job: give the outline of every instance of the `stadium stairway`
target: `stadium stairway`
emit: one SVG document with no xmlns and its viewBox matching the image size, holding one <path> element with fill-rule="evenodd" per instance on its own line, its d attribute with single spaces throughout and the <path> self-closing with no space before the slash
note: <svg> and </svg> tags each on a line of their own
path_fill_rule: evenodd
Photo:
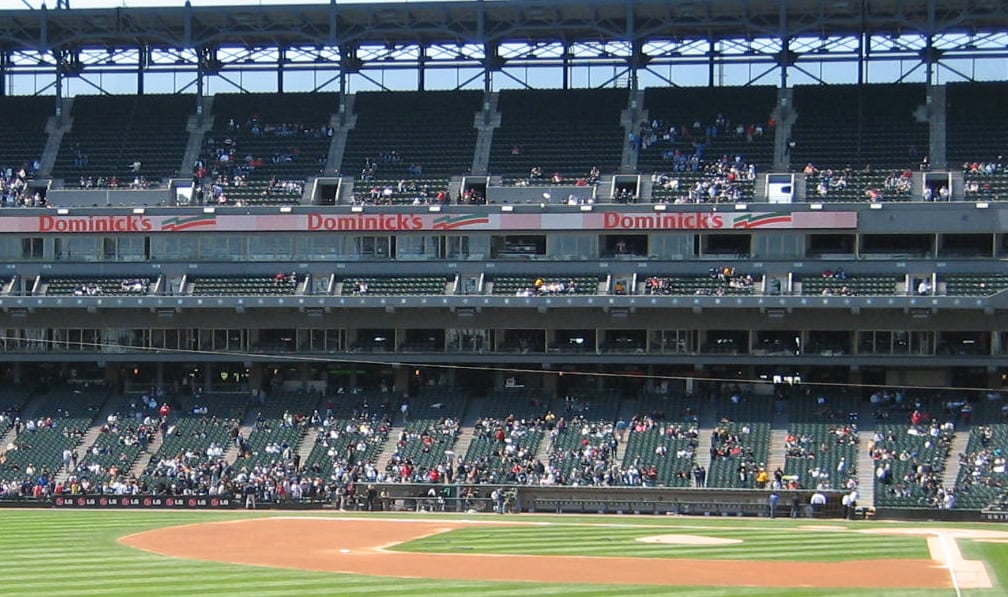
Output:
<svg viewBox="0 0 1008 597">
<path fill-rule="evenodd" d="M 456 457 L 465 457 L 474 438 L 474 429 L 476 420 L 482 416 L 484 404 L 487 398 L 475 398 L 470 400 L 461 420 L 459 428 L 459 434 L 453 447 L 450 451 L 454 453 Z"/>
<path fill-rule="evenodd" d="M 857 455 L 857 475 L 859 498 L 859 502 L 868 507 L 874 507 L 875 503 L 874 497 L 874 477 L 875 471 L 874 462 L 867 449 L 868 443 L 874 434 L 874 415 L 870 404 L 866 403 L 859 412 L 858 429 L 859 442 Z"/>
<path fill-rule="evenodd" d="M 786 456 L 785 442 L 789 429 L 790 423 L 787 410 L 787 403 L 776 399 L 774 406 L 774 414 L 771 431 L 770 448 L 766 465 L 766 470 L 772 474 L 778 467 L 784 471 Z"/>
<path fill-rule="evenodd" d="M 951 488 L 956 486 L 961 466 L 961 461 L 960 456 L 966 453 L 971 433 L 969 427 L 958 427 L 955 432 L 944 472 L 943 472 L 941 484 L 946 488 Z"/>
<path fill-rule="evenodd" d="M 241 437 L 248 439 L 255 426 L 257 413 L 254 409 L 247 409 L 246 411 L 239 430 Z M 224 455 L 224 460 L 229 464 L 234 465 L 238 458 L 239 453 L 237 443 L 232 442 L 228 449 Z"/>
<path fill-rule="evenodd" d="M 640 414 L 637 410 L 639 401 L 635 398 L 622 400 L 618 415 L 617 420 L 629 423 L 635 415 Z M 617 444 L 616 462 L 623 462 L 626 455 L 628 442 L 625 434 L 624 438 Z"/>
<path fill-rule="evenodd" d="M 151 460 L 158 451 L 163 443 L 163 435 L 159 432 L 152 435 L 146 451 L 142 452 L 132 466 L 130 472 L 131 476 L 138 479 L 144 475 Z"/>
<path fill-rule="evenodd" d="M 316 444 L 316 439 L 318 436 L 318 427 L 313 426 L 302 437 L 298 446 L 296 446 L 296 452 L 299 457 L 302 469 L 304 467 L 304 463 L 307 463 L 312 452 Z"/>
<path fill-rule="evenodd" d="M 698 445 L 695 455 L 695 464 L 704 468 L 708 473 L 708 479 L 711 465 L 711 456 L 712 438 L 715 426 L 717 426 L 716 409 L 713 403 L 709 403 L 709 408 L 700 408 L 700 413 L 698 431 Z"/>
</svg>

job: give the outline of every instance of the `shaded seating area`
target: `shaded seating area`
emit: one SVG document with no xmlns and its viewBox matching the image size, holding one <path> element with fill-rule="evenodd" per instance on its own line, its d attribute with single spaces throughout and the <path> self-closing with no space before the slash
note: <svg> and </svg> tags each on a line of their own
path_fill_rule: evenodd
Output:
<svg viewBox="0 0 1008 597">
<path fill-rule="evenodd" d="M 985 274 L 957 274 L 949 273 L 941 275 L 939 286 L 944 282 L 945 294 L 957 296 L 990 296 L 1008 288 L 1008 274 L 993 273 Z"/>
<path fill-rule="evenodd" d="M 374 481 L 379 479 L 378 460 L 391 428 L 391 398 L 388 394 L 362 393 L 353 392 L 329 397 L 323 400 L 324 409 L 319 409 L 323 416 L 321 423 L 312 426 L 308 433 L 314 434 L 314 444 L 303 465 L 306 471 L 327 480 L 342 483 L 358 480 Z"/>
<path fill-rule="evenodd" d="M 464 468 L 464 482 L 538 484 L 545 476 L 545 464 L 535 458 L 544 437 L 555 427 L 556 417 L 538 393 L 521 390 L 504 390 L 493 393 L 484 400 L 480 415 L 474 426 L 473 437 L 462 461 Z"/>
<path fill-rule="evenodd" d="M 202 276 L 191 279 L 189 295 L 201 296 L 276 296 L 293 295 L 297 293 L 298 283 L 297 276 L 290 274 L 278 274 L 271 276 Z"/>
<path fill-rule="evenodd" d="M 41 160 L 47 137 L 45 132 L 47 120 L 55 114 L 55 102 L 52 96 L 8 96 L 0 97 L 0 168 L 4 169 L 11 168 L 13 176 L 8 178 L 5 172 L 2 177 L 5 181 L 8 189 L 23 182 L 26 185 L 35 176 L 34 163 Z M 18 194 L 23 201 L 33 199 L 33 194 L 25 187 Z M 24 178 L 18 175 L 24 168 Z"/>
<path fill-rule="evenodd" d="M 804 295 L 851 296 L 892 296 L 898 293 L 898 285 L 904 281 L 904 276 L 888 274 L 846 274 L 838 275 L 833 272 L 814 275 L 808 275 L 800 277 L 796 286 L 798 293 Z"/>
<path fill-rule="evenodd" d="M 434 201 L 439 192 L 446 191 L 451 177 L 469 172 L 474 155 L 477 135 L 473 120 L 482 108 L 483 93 L 479 91 L 387 92 L 362 92 L 355 94 L 353 106 L 356 123 L 349 132 L 341 170 L 347 175 L 354 175 L 356 180 L 354 192 L 355 200 L 362 203 L 411 204 L 418 199 L 425 203 Z M 379 188 L 379 195 L 375 197 L 372 188 Z M 386 195 L 386 188 L 394 191 Z"/>
<path fill-rule="evenodd" d="M 378 277 L 357 277 L 344 279 L 338 286 L 338 294 L 346 296 L 410 296 L 443 295 L 447 293 L 449 287 L 454 281 L 454 276 L 441 276 L 400 276 Z"/>
<path fill-rule="evenodd" d="M 621 432 L 618 424 L 617 435 L 622 435 L 621 442 L 627 446 L 623 459 L 624 475 L 629 484 L 657 487 L 689 487 L 695 485 L 694 473 L 696 450 L 699 444 L 698 425 L 698 409 L 690 402 L 679 396 L 642 395 L 637 404 L 637 413 Z"/>
<path fill-rule="evenodd" d="M 765 171 L 772 165 L 774 131 L 771 116 L 776 104 L 777 92 L 776 87 L 762 86 L 731 88 L 701 87 L 648 87 L 644 93 L 644 106 L 649 120 L 641 123 L 639 132 L 641 148 L 638 160 L 638 169 L 642 172 L 674 172 L 677 176 L 702 170 L 723 156 L 741 156 L 745 162 L 754 164 L 759 172 Z"/>
<path fill-rule="evenodd" d="M 459 435 L 461 420 L 467 404 L 467 396 L 444 388 L 444 390 L 429 390 L 409 399 L 409 408 L 404 427 L 399 433 L 395 452 L 386 466 L 386 471 L 393 480 L 424 482 L 440 482 L 444 479 L 446 461 Z"/>
<path fill-rule="evenodd" d="M 313 393 L 298 393 L 292 394 L 271 395 L 260 404 L 252 404 L 251 409 L 255 411 L 255 421 L 252 429 L 245 439 L 246 450 L 240 453 L 234 464 L 235 468 L 252 470 L 258 467 L 266 467 L 291 464 L 302 439 L 308 432 L 313 420 L 321 423 L 321 417 L 316 408 L 318 404 L 318 396 Z"/>
<path fill-rule="evenodd" d="M 146 449 L 157 431 L 156 418 L 127 406 L 126 401 L 120 398 L 116 398 L 117 403 L 105 420 L 97 422 L 100 432 L 92 445 L 82 457 L 74 474 L 79 482 L 111 482 L 120 481 L 128 477 L 132 467 L 139 457 Z"/>
<path fill-rule="evenodd" d="M 638 293 L 646 295 L 667 296 L 689 296 L 693 295 L 712 296 L 747 296 L 753 294 L 756 281 L 752 276 L 738 272 L 733 268 L 718 268 L 706 275 L 674 275 L 652 276 L 641 281 Z"/>
<path fill-rule="evenodd" d="M 494 277 L 489 285 L 491 295 L 498 295 L 549 296 L 554 295 L 594 295 L 599 293 L 598 288 L 603 279 L 599 276 L 583 275 L 577 275 L 557 277 L 547 276 L 527 276 L 506 275 Z"/>
<path fill-rule="evenodd" d="M 108 398 L 106 388 L 85 388 L 62 387 L 51 389 L 31 417 L 23 420 L 23 427 L 10 446 L 5 447 L 3 462 L 0 466 L 0 480 L 19 480 L 33 484 L 40 478 L 53 479 L 64 466 L 64 451 L 74 449 L 80 444 L 95 418 Z"/>
<path fill-rule="evenodd" d="M 128 277 L 66 277 L 54 278 L 44 281 L 45 289 L 43 293 L 47 296 L 126 296 L 145 295 L 150 293 L 155 280 L 144 276 Z"/>
<path fill-rule="evenodd" d="M 788 431 L 785 441 L 785 464 L 783 470 L 786 481 L 795 481 L 799 488 L 815 488 L 845 490 L 849 481 L 857 479 L 857 457 L 860 438 L 858 430 L 858 400 L 856 396 L 837 391 L 806 393 L 792 397 L 788 405 Z"/>
<path fill-rule="evenodd" d="M 992 423 L 972 428 L 965 453 L 959 455 L 960 468 L 956 484 L 956 507 L 964 509 L 981 509 L 1002 503 L 1008 495 L 1008 423 Z"/>
<path fill-rule="evenodd" d="M 201 156 L 202 166 L 194 173 L 205 188 L 204 204 L 280 205 L 300 203 L 307 180 L 320 174 L 326 163 L 332 136 L 330 122 L 339 105 L 338 93 L 311 93 L 263 93 L 219 94 L 215 96 L 213 110 L 215 118 L 212 130 L 206 135 Z"/>
<path fill-rule="evenodd" d="M 63 138 L 53 170 L 53 177 L 65 179 L 66 186 L 80 186 L 86 188 L 143 188 L 158 184 L 164 179 L 178 174 L 189 135 L 186 127 L 189 116 L 195 113 L 196 103 L 195 95 L 129 95 L 75 96 L 72 107 L 73 126 Z"/>
<path fill-rule="evenodd" d="M 921 84 L 868 84 L 863 85 L 798 85 L 793 90 L 793 106 L 798 115 L 792 131 L 793 146 L 789 157 L 793 169 L 800 169 L 810 162 L 819 167 L 842 168 L 849 164 L 856 170 L 868 167 L 882 171 L 917 167 L 928 151 L 928 123 L 916 121 L 915 111 L 926 103 L 925 87 Z"/>
<path fill-rule="evenodd" d="M 757 486 L 757 475 L 766 469 L 770 446 L 772 413 L 770 404 L 761 398 L 742 395 L 736 391 L 730 392 L 728 397 L 717 399 L 717 423 L 713 433 L 711 448 L 711 462 L 706 483 L 710 487 L 741 488 L 753 488 Z"/>
<path fill-rule="evenodd" d="M 182 494 L 199 486 L 208 491 L 210 480 L 215 476 L 222 487 L 231 480 L 224 474 L 223 457 L 234 443 L 248 407 L 248 397 L 244 394 L 206 394 L 184 399 L 180 408 L 174 410 L 163 424 L 162 443 L 154 454 L 140 479 L 141 485 L 156 493 Z"/>
<path fill-rule="evenodd" d="M 508 179 L 517 179 L 531 185 L 548 184 L 556 172 L 568 184 L 573 184 L 577 179 L 586 177 L 594 166 L 602 173 L 616 172 L 620 164 L 625 133 L 620 121 L 621 113 L 628 105 L 627 89 L 599 89 L 501 90 L 498 100 L 498 111 L 501 115 L 501 126 L 494 131 L 490 160 L 490 172 Z M 529 177 L 533 168 L 541 168 L 542 178 Z"/>
<path fill-rule="evenodd" d="M 1001 81 L 978 81 L 974 82 L 951 82 L 946 84 L 946 151 L 950 167 L 977 160 L 988 162 L 1000 158 L 1004 153 L 1004 140 L 1008 135 L 1008 83 Z"/>
<path fill-rule="evenodd" d="M 732 203 L 754 199 L 757 170 L 747 168 L 745 163 L 736 164 L 730 161 L 705 164 L 697 171 L 688 170 L 680 171 L 657 170 L 651 175 L 652 187 L 652 202 L 657 203 L 686 204 L 705 203 Z"/>
<path fill-rule="evenodd" d="M 616 458 L 618 445 L 615 435 L 615 424 L 619 411 L 621 396 L 614 393 L 605 392 L 580 395 L 565 396 L 563 409 L 559 412 L 556 426 L 549 434 L 550 439 L 548 465 L 551 482 L 557 484 L 602 485 L 620 485 L 621 472 Z"/>
<path fill-rule="evenodd" d="M 876 425 L 876 431 L 872 439 L 871 452 L 875 467 L 875 502 L 877 506 L 901 507 L 937 507 L 940 502 L 939 493 L 944 491 L 941 484 L 954 435 L 954 428 L 942 424 L 936 419 L 928 417 L 917 423 L 883 423 Z"/>
<path fill-rule="evenodd" d="M 909 201 L 915 199 L 912 195 L 912 172 L 909 168 L 896 170 L 856 170 L 851 168 L 837 169 L 826 168 L 820 169 L 810 163 L 803 166 L 806 179 L 806 200 L 812 202 L 862 202 L 877 203 L 887 201 Z"/>
</svg>

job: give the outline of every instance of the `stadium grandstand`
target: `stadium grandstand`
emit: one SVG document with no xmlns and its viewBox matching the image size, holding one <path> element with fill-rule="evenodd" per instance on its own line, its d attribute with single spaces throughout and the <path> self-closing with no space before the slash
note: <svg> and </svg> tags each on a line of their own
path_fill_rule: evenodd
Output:
<svg viewBox="0 0 1008 597">
<path fill-rule="evenodd" d="M 1008 272 L 1008 161 L 1005 157 L 1008 19 L 1000 1 L 788 2 L 667 1 L 338 3 L 243 7 L 75 8 L 70 0 L 53 9 L 0 11 L 10 30 L 0 57 L 0 192 L 0 500 L 38 503 L 74 496 L 249 496 L 261 504 L 330 504 L 342 508 L 474 509 L 498 486 L 516 488 L 519 508 L 544 511 L 631 511 L 765 515 L 770 492 L 812 516 L 811 496 L 824 493 L 834 515 L 911 514 L 968 518 L 1008 516 Z"/>
</svg>

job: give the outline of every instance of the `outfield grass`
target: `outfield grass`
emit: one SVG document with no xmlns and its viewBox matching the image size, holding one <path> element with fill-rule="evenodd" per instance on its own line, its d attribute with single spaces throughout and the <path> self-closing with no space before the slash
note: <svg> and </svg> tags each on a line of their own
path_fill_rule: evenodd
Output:
<svg viewBox="0 0 1008 597">
<path fill-rule="evenodd" d="M 406 579 L 307 572 L 195 561 L 165 557 L 132 549 L 116 542 L 122 536 L 165 526 L 278 515 L 274 513 L 218 512 L 24 510 L 0 510 L 0 593 L 6 595 L 58 596 L 189 595 L 253 595 L 257 596 L 344 595 L 390 596 L 407 594 L 504 596 L 517 595 L 624 595 L 773 596 L 866 595 L 864 590 L 776 589 L 554 585 Z M 534 527 L 466 528 L 402 545 L 397 549 L 497 553 L 619 555 L 656 558 L 696 557 L 834 560 L 849 558 L 913 558 L 928 557 L 923 538 L 860 535 L 822 532 L 812 533 L 795 529 L 793 521 L 783 520 L 592 516 L 521 516 L 520 521 L 549 523 Z M 959 541 L 965 557 L 985 560 L 992 575 L 1004 587 L 1008 581 L 1008 544 Z M 742 545 L 706 547 L 646 545 L 633 540 L 641 535 L 683 533 L 745 539 Z M 856 528 L 906 526 L 922 527 L 947 525 L 872 523 L 830 523 Z M 885 595 L 953 595 L 951 590 L 888 592 Z M 963 592 L 972 597 L 1002 594 L 1002 588 Z M 976 525 L 956 526 L 1008 530 L 1008 526 Z"/>
</svg>

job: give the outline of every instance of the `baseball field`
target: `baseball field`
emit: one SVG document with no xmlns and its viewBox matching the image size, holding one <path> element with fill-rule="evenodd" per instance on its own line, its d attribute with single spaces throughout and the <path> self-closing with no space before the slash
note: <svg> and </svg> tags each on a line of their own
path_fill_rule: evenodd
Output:
<svg viewBox="0 0 1008 597">
<path fill-rule="evenodd" d="M 651 595 L 868 595 L 999 595 L 1008 588 L 1008 526 L 981 524 L 896 523 L 892 522 L 692 517 L 390 514 L 369 516 L 332 512 L 237 512 L 2 509 L 0 517 L 0 591 L 5 595 L 265 595 L 618 595 L 640 593 Z"/>
</svg>

